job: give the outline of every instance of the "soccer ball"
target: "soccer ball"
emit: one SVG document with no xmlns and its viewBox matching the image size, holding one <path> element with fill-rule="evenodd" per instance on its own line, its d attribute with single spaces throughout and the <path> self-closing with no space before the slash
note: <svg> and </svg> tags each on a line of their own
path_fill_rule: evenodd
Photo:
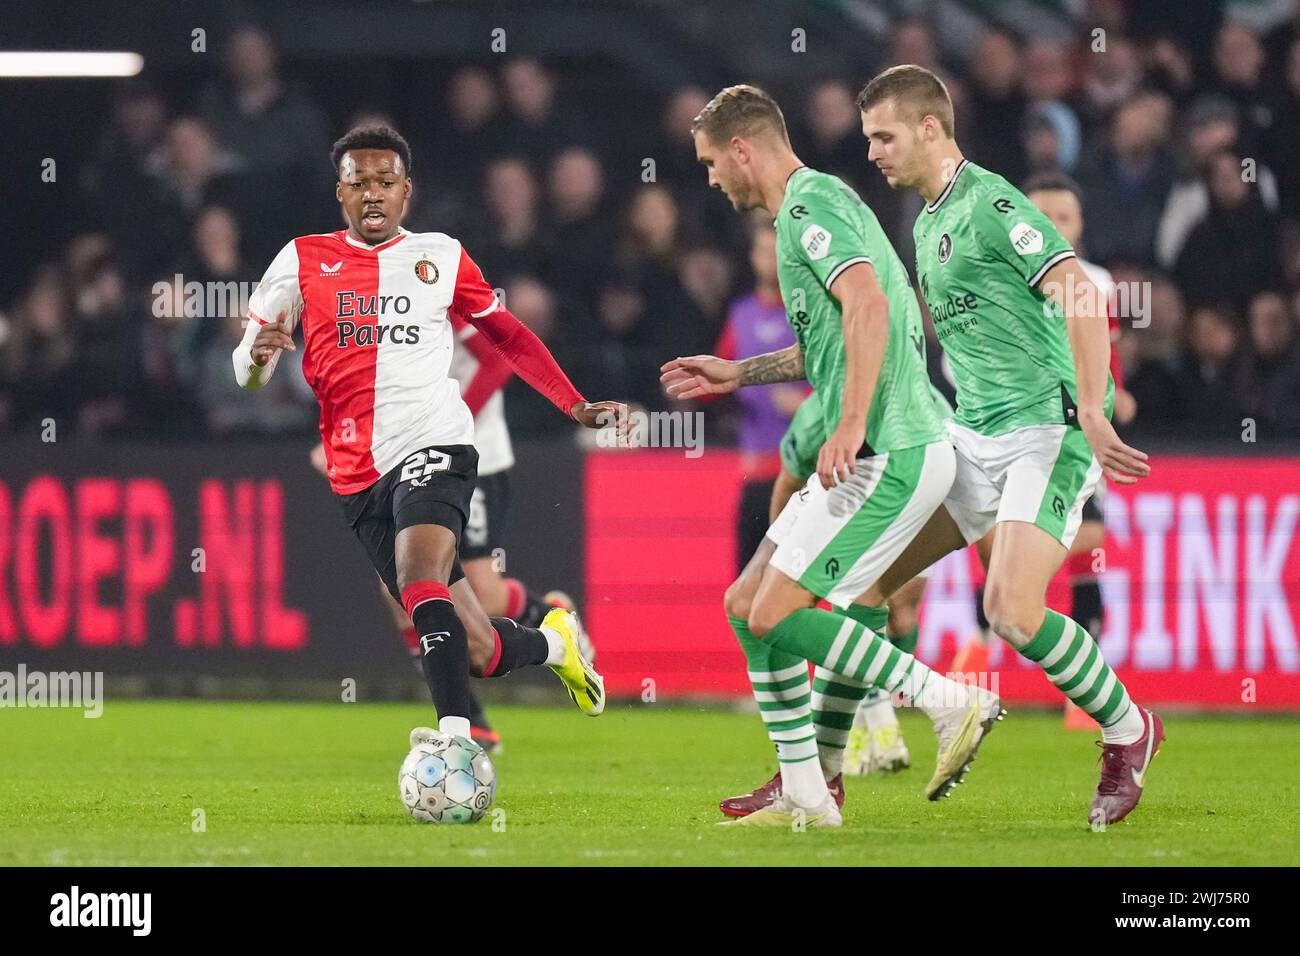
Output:
<svg viewBox="0 0 1300 956">
<path fill-rule="evenodd" d="M 398 781 L 400 798 L 415 821 L 430 823 L 467 823 L 479 820 L 493 804 L 496 787 L 495 771 L 489 757 L 479 745 L 464 737 L 444 736 L 434 740 L 420 743 L 413 747 L 401 765 Z"/>
</svg>

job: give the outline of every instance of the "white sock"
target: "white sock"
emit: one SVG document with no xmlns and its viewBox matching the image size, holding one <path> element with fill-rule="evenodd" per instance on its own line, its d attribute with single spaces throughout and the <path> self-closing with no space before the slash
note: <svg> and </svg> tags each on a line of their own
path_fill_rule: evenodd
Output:
<svg viewBox="0 0 1300 956">
<path fill-rule="evenodd" d="M 970 698 L 971 688 L 941 675 L 916 661 L 905 678 L 893 689 L 920 709 L 933 720 L 941 711 L 965 704 Z"/>
<path fill-rule="evenodd" d="M 541 627 L 540 629 L 545 637 L 548 647 L 548 652 L 545 664 L 550 665 L 559 665 L 563 663 L 566 651 L 565 643 L 562 637 L 555 631 L 548 627 Z"/>
<path fill-rule="evenodd" d="M 440 719 L 438 729 L 440 733 L 469 738 L 471 731 L 470 723 L 467 717 L 446 716 Z"/>
<path fill-rule="evenodd" d="M 782 791 L 798 807 L 809 809 L 821 806 L 829 792 L 818 760 L 811 759 L 781 764 Z"/>
<path fill-rule="evenodd" d="M 868 696 L 861 702 L 855 713 L 854 718 L 853 725 L 855 729 L 869 729 L 867 721 L 867 712 L 872 705 L 871 696 L 872 692 L 869 692 Z"/>
<path fill-rule="evenodd" d="M 1132 702 L 1123 716 L 1108 727 L 1101 728 L 1103 742 L 1126 745 L 1136 743 L 1143 735 L 1146 729 L 1146 722 L 1139 707 Z"/>
<path fill-rule="evenodd" d="M 879 696 L 874 698 L 870 696 L 864 700 L 860 712 L 864 721 L 864 725 L 868 731 L 873 733 L 885 727 L 898 727 L 898 721 L 894 711 L 892 696 L 882 692 Z"/>
</svg>

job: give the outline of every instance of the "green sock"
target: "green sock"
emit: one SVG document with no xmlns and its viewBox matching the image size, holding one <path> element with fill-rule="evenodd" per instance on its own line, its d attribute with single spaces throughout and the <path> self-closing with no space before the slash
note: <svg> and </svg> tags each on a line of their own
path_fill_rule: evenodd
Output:
<svg viewBox="0 0 1300 956">
<path fill-rule="evenodd" d="M 796 610 L 780 622 L 765 639 L 768 643 L 791 654 L 801 655 L 838 675 L 903 695 L 925 709 L 952 705 L 968 696 L 968 691 L 892 645 L 884 636 L 861 624 L 839 614 L 814 608 Z"/>
<path fill-rule="evenodd" d="M 819 758 L 824 776 L 829 781 L 842 771 L 844 752 L 858 705 L 870 690 L 870 686 L 860 681 L 842 677 L 819 664 L 815 669 L 812 690 L 812 719 L 816 734 Z M 860 623 L 872 631 L 882 630 L 888 618 L 888 609 L 852 604 L 847 609 L 835 612 Z"/>
<path fill-rule="evenodd" d="M 915 651 L 919 638 L 919 623 L 900 636 L 891 636 L 890 639 L 895 646 L 906 653 L 915 655 Z"/>
<path fill-rule="evenodd" d="M 1083 627 L 1073 620 L 1049 609 L 1042 625 L 1028 645 L 1019 650 L 1022 655 L 1042 667 L 1049 680 L 1069 699 L 1096 720 L 1102 726 L 1103 736 L 1108 742 L 1131 743 L 1140 738 L 1144 726 L 1140 714 L 1116 674 L 1106 663 L 1096 642 Z"/>
<path fill-rule="evenodd" d="M 728 616 L 728 620 L 746 656 L 748 674 L 759 710 L 769 737 L 775 746 L 779 763 L 783 764 L 807 761 L 816 757 L 818 753 L 810 705 L 811 690 L 807 661 L 752 636 L 746 620 Z"/>
</svg>

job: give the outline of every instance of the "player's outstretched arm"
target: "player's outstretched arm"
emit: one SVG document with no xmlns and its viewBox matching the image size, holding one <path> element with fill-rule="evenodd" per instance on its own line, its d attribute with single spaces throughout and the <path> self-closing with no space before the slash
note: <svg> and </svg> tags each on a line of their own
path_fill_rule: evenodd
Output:
<svg viewBox="0 0 1300 956">
<path fill-rule="evenodd" d="M 803 353 L 796 344 L 781 350 L 735 361 L 704 355 L 677 358 L 662 364 L 660 379 L 669 395 L 677 399 L 686 400 L 707 396 L 729 394 L 744 386 L 803 380 L 805 376 Z"/>
<path fill-rule="evenodd" d="M 589 428 L 600 428 L 613 424 L 623 436 L 628 428 L 628 411 L 625 404 L 611 401 L 591 403 L 586 401 L 573 385 L 541 340 L 516 317 L 502 306 L 484 315 L 467 315 L 466 320 L 475 326 L 508 362 L 516 374 L 573 420 Z"/>
<path fill-rule="evenodd" d="M 621 436 L 627 435 L 628 411 L 625 404 L 614 402 L 588 403 L 577 390 L 539 338 L 503 305 L 493 288 L 487 284 L 478 266 L 462 248 L 451 309 L 460 319 L 477 329 L 507 362 L 515 373 L 571 419 L 587 427 L 600 428 L 613 423 Z"/>
<path fill-rule="evenodd" d="M 1110 336 L 1104 296 L 1093 285 L 1075 258 L 1070 258 L 1052 267 L 1043 278 L 1040 288 L 1062 307 L 1066 317 L 1067 331 L 1074 359 L 1079 424 L 1106 476 L 1119 484 L 1131 484 L 1150 473 L 1147 455 L 1121 441 L 1103 410 L 1110 363 Z"/>
</svg>

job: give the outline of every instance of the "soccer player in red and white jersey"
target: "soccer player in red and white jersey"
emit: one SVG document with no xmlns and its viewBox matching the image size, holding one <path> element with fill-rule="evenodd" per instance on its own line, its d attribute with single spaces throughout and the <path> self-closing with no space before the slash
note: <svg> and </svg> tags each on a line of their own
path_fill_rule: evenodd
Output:
<svg viewBox="0 0 1300 956">
<path fill-rule="evenodd" d="M 319 401 L 328 477 L 348 522 L 365 547 L 377 574 L 415 623 L 422 651 L 422 668 L 439 716 L 438 734 L 470 737 L 470 674 L 499 677 L 520 666 L 547 664 L 556 672 L 580 711 L 595 716 L 605 708 L 604 682 L 578 650 L 574 617 L 561 608 L 549 613 L 540 628 L 525 628 L 506 617 L 487 618 L 459 567 L 458 546 L 468 518 L 478 462 L 472 416 L 448 370 L 452 352 L 452 314 L 476 328 L 523 378 L 575 421 L 587 427 L 626 427 L 626 406 L 614 402 L 586 403 L 537 337 L 505 309 L 460 242 L 442 233 L 411 233 L 400 226 L 411 190 L 409 145 L 388 127 L 359 127 L 335 142 L 330 156 L 339 176 L 335 194 L 350 225 L 345 230 L 295 238 L 278 253 L 250 301 L 248 331 L 232 357 L 237 382 L 246 389 L 260 387 L 273 373 L 280 350 L 294 350 L 293 329 L 302 326 L 304 375 Z M 427 728 L 415 728 L 412 744 L 435 734 Z"/>
<path fill-rule="evenodd" d="M 563 591 L 553 590 L 540 597 L 521 581 L 504 573 L 505 532 L 511 504 L 510 470 L 514 464 L 513 449 L 505 416 L 503 388 L 513 373 L 511 366 L 476 328 L 449 312 L 455 334 L 454 346 L 449 374 L 459 383 L 461 395 L 474 418 L 475 448 L 479 452 L 478 475 L 459 552 L 462 569 L 478 601 L 489 615 L 507 617 L 526 627 L 538 627 L 553 608 L 562 607 L 574 613 L 579 649 L 589 662 L 595 662 L 595 649 L 577 614 L 573 600 Z M 422 654 L 418 632 L 402 607 L 381 584 L 382 600 L 408 649 L 419 664 Z M 492 727 L 477 694 L 471 693 L 471 738 L 493 755 L 502 748 L 500 737 Z M 328 471 L 323 443 L 313 449 L 312 464 L 324 475 Z"/>
</svg>

